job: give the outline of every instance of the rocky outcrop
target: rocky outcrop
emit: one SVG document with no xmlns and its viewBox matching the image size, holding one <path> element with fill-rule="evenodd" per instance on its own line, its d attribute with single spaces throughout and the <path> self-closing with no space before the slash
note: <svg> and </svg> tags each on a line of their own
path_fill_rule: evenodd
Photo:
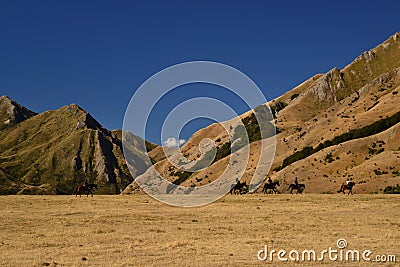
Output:
<svg viewBox="0 0 400 267">
<path fill-rule="evenodd" d="M 0 99 L 0 130 L 9 127 L 27 119 L 37 114 L 37 113 L 34 112 L 22 106 L 7 96 L 1 96 Z"/>
<path fill-rule="evenodd" d="M 364 60 L 367 62 L 368 62 L 375 58 L 376 56 L 375 52 L 371 50 L 364 52 L 353 61 L 354 62 L 358 62 Z"/>
<path fill-rule="evenodd" d="M 334 68 L 324 75 L 315 81 L 313 86 L 308 90 L 313 94 L 317 95 L 318 100 L 333 103 L 337 101 L 336 97 L 337 91 L 345 87 L 345 82 L 343 76 L 341 72 L 338 68 Z"/>
</svg>

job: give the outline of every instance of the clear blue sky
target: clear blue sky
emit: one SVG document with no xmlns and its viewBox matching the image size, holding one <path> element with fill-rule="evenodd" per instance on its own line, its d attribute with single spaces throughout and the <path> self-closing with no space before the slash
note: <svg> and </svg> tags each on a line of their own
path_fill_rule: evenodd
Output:
<svg viewBox="0 0 400 267">
<path fill-rule="evenodd" d="M 166 67 L 182 62 L 196 60 L 210 60 L 230 65 L 242 71 L 255 81 L 269 99 L 277 97 L 314 74 L 328 71 L 333 67 L 344 67 L 362 52 L 375 46 L 400 29 L 399 11 L 400 1 L 199 1 L 16 1 L 0 1 L 0 95 L 7 95 L 36 112 L 40 112 L 75 103 L 86 109 L 104 126 L 111 129 L 121 128 L 125 109 L 134 91 L 150 76 Z M 210 122 L 201 121 L 188 126 L 183 137 L 186 138 L 196 129 Z M 158 142 L 156 130 L 150 141 Z"/>
</svg>

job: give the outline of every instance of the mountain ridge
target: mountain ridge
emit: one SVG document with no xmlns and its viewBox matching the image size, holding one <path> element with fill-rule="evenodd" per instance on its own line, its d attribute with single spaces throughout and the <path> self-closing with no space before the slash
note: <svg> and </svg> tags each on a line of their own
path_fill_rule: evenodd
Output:
<svg viewBox="0 0 400 267">
<path fill-rule="evenodd" d="M 131 182 L 133 181 L 134 177 L 144 171 L 150 164 L 144 155 L 145 148 L 137 148 L 133 153 L 136 157 L 132 160 L 135 166 L 132 170 L 133 174 L 129 171 L 122 152 L 122 141 L 116 131 L 109 131 L 96 121 L 90 113 L 75 104 L 71 104 L 58 109 L 40 113 L 20 121 L 0 131 L 0 157 L 1 177 L 4 182 L 0 184 L 0 193 L 29 194 L 72 194 L 78 184 L 85 180 L 98 183 L 99 187 L 98 193 L 117 194 Z M 132 139 L 138 138 L 132 135 Z M 13 181 L 10 177 L 14 177 Z"/>
<path fill-rule="evenodd" d="M 342 69 L 333 68 L 324 74 L 316 74 L 275 99 L 267 103 L 272 111 L 276 129 L 276 148 L 271 170 L 264 175 L 281 182 L 281 191 L 296 178 L 307 185 L 307 191 L 317 193 L 333 193 L 341 183 L 348 179 L 354 179 L 357 183 L 357 190 L 362 193 L 383 192 L 386 186 L 393 186 L 400 182 L 400 156 L 399 119 L 400 63 L 400 33 L 398 32 L 376 47 L 364 52 Z M 194 173 L 179 170 L 167 160 L 162 147 L 120 130 L 107 130 L 87 111 L 75 104 L 64 106 L 56 110 L 35 113 L 3 95 L 0 99 L 0 194 L 72 194 L 77 184 L 86 180 L 99 184 L 97 193 L 110 194 L 141 192 L 133 180 L 140 175 L 151 175 L 155 169 L 171 182 L 189 187 L 200 186 L 213 182 L 226 169 L 232 150 L 240 149 L 242 134 L 245 129 L 250 139 L 250 155 L 241 181 L 250 182 L 259 164 L 267 164 L 259 161 L 262 146 L 259 126 L 254 116 L 258 108 L 249 111 L 227 121 L 210 125 L 195 132 L 179 150 L 190 160 L 206 160 L 208 150 L 199 149 L 201 141 L 207 137 L 216 144 L 216 155 L 211 165 Z M 124 152 L 130 155 L 126 163 Z M 230 135 L 235 139 L 231 143 Z M 245 128 L 240 129 L 241 122 Z"/>
<path fill-rule="evenodd" d="M 400 80 L 400 33 L 396 33 L 381 44 L 357 57 L 343 69 L 333 68 L 325 74 L 317 74 L 275 99 L 268 102 L 275 116 L 277 146 L 275 158 L 268 176 L 281 182 L 281 191 L 298 176 L 299 180 L 308 184 L 307 191 L 316 193 L 331 192 L 347 179 L 356 179 L 363 193 L 382 192 L 388 181 L 393 185 L 397 178 L 400 164 L 399 157 L 400 144 L 396 141 L 382 146 L 386 152 L 381 152 L 379 157 L 387 157 L 385 162 L 392 162 L 391 166 L 382 165 L 365 167 L 368 172 L 368 177 L 364 177 L 364 172 L 352 165 L 352 161 L 357 162 L 357 166 L 361 166 L 370 160 L 370 153 L 377 144 L 367 144 L 371 138 L 387 131 L 384 126 L 382 130 L 354 141 L 364 148 L 361 153 L 364 157 L 350 153 L 346 162 L 340 159 L 341 165 L 327 163 L 333 155 L 326 151 L 336 150 L 346 142 L 328 145 L 335 137 L 348 135 L 352 130 L 365 130 L 369 127 L 378 127 L 378 122 L 399 112 L 398 99 Z M 179 172 L 162 156 L 154 166 L 165 179 L 188 187 L 205 185 L 215 180 L 227 165 L 230 153 L 229 135 L 220 124 L 213 124 L 196 132 L 181 149 L 183 154 L 192 160 L 201 157 L 198 147 L 202 139 L 209 138 L 215 142 L 218 152 L 222 153 L 220 159 L 205 169 L 192 174 Z M 317 150 L 309 155 L 303 155 L 295 162 L 289 163 L 290 167 L 300 165 L 313 171 L 315 163 L 308 161 L 314 153 L 326 153 L 322 159 L 318 159 L 326 169 L 327 173 L 320 173 L 320 177 L 316 177 L 312 174 L 299 169 L 295 171 L 279 167 L 289 158 L 306 152 L 307 147 L 320 148 L 326 142 L 327 148 Z M 249 182 L 256 169 L 260 153 L 260 141 L 256 140 L 250 144 L 250 158 L 241 181 Z M 250 122 L 254 109 L 238 116 L 243 122 Z M 124 193 L 138 192 L 137 184 L 133 183 L 125 189 Z M 235 130 L 235 119 L 223 123 L 231 126 Z M 327 174 L 331 179 L 319 179 Z M 397 119 L 393 128 L 399 127 Z"/>
<path fill-rule="evenodd" d="M 7 96 L 0 96 L 0 130 L 4 129 L 31 117 L 37 115 L 37 113 L 32 111 L 21 105 Z"/>
</svg>

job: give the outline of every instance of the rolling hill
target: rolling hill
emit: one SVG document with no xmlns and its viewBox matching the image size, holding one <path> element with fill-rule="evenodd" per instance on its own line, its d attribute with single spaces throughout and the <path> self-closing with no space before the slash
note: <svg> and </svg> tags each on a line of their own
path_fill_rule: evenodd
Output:
<svg viewBox="0 0 400 267">
<path fill-rule="evenodd" d="M 334 68 L 325 74 L 318 74 L 274 100 L 268 103 L 274 113 L 276 129 L 276 154 L 270 172 L 264 174 L 275 180 L 279 180 L 281 184 L 280 191 L 286 191 L 287 186 L 298 176 L 299 182 L 306 183 L 306 192 L 325 193 L 332 193 L 339 189 L 341 183 L 349 179 L 356 181 L 356 191 L 360 193 L 380 193 L 388 186 L 400 184 L 400 140 L 399 136 L 400 118 L 400 33 L 396 33 L 377 47 L 365 52 L 343 69 Z M 205 185 L 215 180 L 227 168 L 231 153 L 229 138 L 237 129 L 237 120 L 233 120 L 222 123 L 230 127 L 231 132 L 227 133 L 221 123 L 211 125 L 195 133 L 180 150 L 189 160 L 200 159 L 204 156 L 199 149 L 200 142 L 205 138 L 213 140 L 216 145 L 217 157 L 209 167 L 193 173 L 177 169 L 164 157 L 161 149 L 153 151 L 152 159 L 157 159 L 157 163 L 142 175 L 153 175 L 154 168 L 166 179 L 173 183 L 189 187 Z M 251 141 L 250 148 L 250 155 L 242 181 L 250 182 L 258 164 L 265 164 L 259 161 L 261 144 L 257 129 L 257 123 L 253 118 L 254 111 L 249 111 L 239 117 L 245 125 Z M 125 189 L 124 193 L 140 192 L 137 184 L 133 183 Z"/>
</svg>

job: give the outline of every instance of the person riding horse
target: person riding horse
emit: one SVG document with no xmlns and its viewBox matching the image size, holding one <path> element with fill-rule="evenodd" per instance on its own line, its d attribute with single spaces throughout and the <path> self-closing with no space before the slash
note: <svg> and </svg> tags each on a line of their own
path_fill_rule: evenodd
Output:
<svg viewBox="0 0 400 267">
<path fill-rule="evenodd" d="M 287 191 L 291 190 L 290 191 L 291 195 L 293 192 L 293 190 L 297 190 L 296 194 L 298 193 L 302 194 L 302 192 L 303 192 L 305 188 L 305 184 L 300 184 L 298 183 L 298 179 L 296 176 L 294 183 L 289 185 L 289 187 Z"/>
<path fill-rule="evenodd" d="M 230 192 L 230 194 L 243 194 L 247 193 L 248 189 L 248 187 L 246 181 L 242 182 L 241 183 L 239 179 L 237 179 L 237 183 L 231 187 Z"/>
<path fill-rule="evenodd" d="M 92 190 L 94 189 L 98 189 L 97 184 L 91 184 L 89 183 L 85 180 L 83 184 L 79 184 L 77 187 L 75 194 L 77 197 L 78 193 L 80 197 L 82 192 L 83 193 L 86 192 L 87 197 L 90 193 L 93 198 L 93 194 Z"/>
<path fill-rule="evenodd" d="M 273 181 L 269 178 L 265 184 L 264 185 L 263 190 L 262 188 L 262 193 L 267 194 L 269 190 L 270 191 L 274 193 L 279 193 L 279 192 L 276 188 L 277 186 L 281 186 L 280 185 L 279 181 L 272 182 Z M 268 182 L 269 180 L 270 182 Z"/>
<path fill-rule="evenodd" d="M 351 192 L 352 196 L 353 194 L 352 190 L 355 185 L 355 181 L 354 183 L 350 178 L 350 181 L 346 181 L 346 183 L 343 183 L 340 188 L 341 189 L 336 192 L 341 193 L 342 191 L 344 195 L 345 194 L 345 190 L 348 190 L 348 196 Z"/>
</svg>

